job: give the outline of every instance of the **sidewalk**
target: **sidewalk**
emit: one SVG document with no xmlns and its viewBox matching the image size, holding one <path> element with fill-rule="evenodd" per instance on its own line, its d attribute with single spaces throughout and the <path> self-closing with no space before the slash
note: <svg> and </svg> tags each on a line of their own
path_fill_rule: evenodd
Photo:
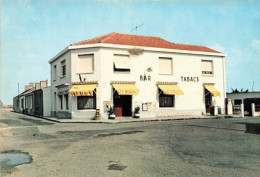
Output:
<svg viewBox="0 0 260 177">
<path fill-rule="evenodd" d="M 163 117 L 145 118 L 140 118 L 124 117 L 120 117 L 113 119 L 94 120 L 78 119 L 59 119 L 51 117 L 43 117 L 43 119 L 61 123 L 105 123 L 112 124 L 121 123 L 140 122 L 159 121 L 177 120 L 194 119 L 212 119 L 225 118 L 225 116 L 223 115 L 212 116 L 206 115 L 191 116 L 185 115 L 181 115 L 177 116 L 171 116 Z"/>
</svg>

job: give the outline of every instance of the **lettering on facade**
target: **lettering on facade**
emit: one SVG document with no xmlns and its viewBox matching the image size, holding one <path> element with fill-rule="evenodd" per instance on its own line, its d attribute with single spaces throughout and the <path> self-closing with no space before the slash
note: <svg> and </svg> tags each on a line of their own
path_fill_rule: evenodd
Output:
<svg viewBox="0 0 260 177">
<path fill-rule="evenodd" d="M 121 89 L 117 90 L 118 93 L 122 95 L 127 95 L 128 94 L 133 95 L 131 94 L 135 95 L 138 94 L 138 91 L 134 90 L 126 90 L 124 89 L 120 90 Z"/>
<path fill-rule="evenodd" d="M 181 81 L 190 82 L 199 82 L 199 77 L 187 77 L 181 76 Z"/>
<path fill-rule="evenodd" d="M 151 81 L 151 76 L 149 74 L 148 76 L 144 75 L 140 75 L 140 81 Z"/>
<path fill-rule="evenodd" d="M 70 94 L 70 96 L 93 96 L 93 91 L 71 91 Z"/>
</svg>

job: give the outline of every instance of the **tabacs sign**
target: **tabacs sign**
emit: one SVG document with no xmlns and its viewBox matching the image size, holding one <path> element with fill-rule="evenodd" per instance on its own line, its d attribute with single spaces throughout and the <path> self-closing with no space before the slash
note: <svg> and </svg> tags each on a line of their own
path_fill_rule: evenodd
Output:
<svg viewBox="0 0 260 177">
<path fill-rule="evenodd" d="M 181 81 L 190 82 L 199 82 L 199 77 L 191 77 L 181 76 Z"/>
</svg>

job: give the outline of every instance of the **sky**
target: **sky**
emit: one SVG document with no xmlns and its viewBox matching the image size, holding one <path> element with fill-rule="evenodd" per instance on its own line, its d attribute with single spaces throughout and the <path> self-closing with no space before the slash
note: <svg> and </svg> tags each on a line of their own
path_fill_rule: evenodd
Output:
<svg viewBox="0 0 260 177">
<path fill-rule="evenodd" d="M 143 1 L 133 0 L 129 1 L 89 0 L 1 0 L 1 57 L 0 74 L 1 72 L 0 99 L 5 105 L 12 104 L 13 99 L 18 93 L 18 82 L 19 84 L 19 92 L 24 91 L 24 86 L 29 84 L 29 82 L 38 82 L 44 79 L 50 80 L 50 69 L 49 60 L 70 44 L 113 32 L 135 34 L 136 30 L 130 31 L 136 26 L 143 24 L 137 31 L 138 35 L 158 36 L 175 43 L 179 43 L 197 45 L 203 45 L 227 54 L 226 61 L 226 70 L 227 92 L 233 91 L 230 88 L 241 90 L 260 91 L 260 1 L 232 0 L 206 1 L 208 0 L 182 1 Z"/>
</svg>

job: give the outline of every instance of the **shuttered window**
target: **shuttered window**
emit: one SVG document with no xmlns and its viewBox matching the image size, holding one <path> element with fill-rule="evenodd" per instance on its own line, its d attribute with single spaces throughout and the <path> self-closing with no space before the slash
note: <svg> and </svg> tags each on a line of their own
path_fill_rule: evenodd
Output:
<svg viewBox="0 0 260 177">
<path fill-rule="evenodd" d="M 62 76 L 64 76 L 66 75 L 66 61 L 64 59 L 61 63 L 61 70 L 62 74 L 61 72 Z"/>
<path fill-rule="evenodd" d="M 94 56 L 93 54 L 90 54 L 86 55 L 79 55 L 78 58 L 78 73 L 93 73 L 94 71 Z"/>
<path fill-rule="evenodd" d="M 213 74 L 213 65 L 211 60 L 202 60 L 201 63 L 202 74 Z"/>
<path fill-rule="evenodd" d="M 170 58 L 159 58 L 159 74 L 163 74 L 168 75 L 173 73 L 172 68 L 172 59 Z"/>
<path fill-rule="evenodd" d="M 55 64 L 53 67 L 53 79 L 55 82 L 57 75 L 57 66 Z"/>
<path fill-rule="evenodd" d="M 131 67 L 130 58 L 128 55 L 114 55 L 114 71 L 126 72 L 130 72 Z"/>
</svg>

